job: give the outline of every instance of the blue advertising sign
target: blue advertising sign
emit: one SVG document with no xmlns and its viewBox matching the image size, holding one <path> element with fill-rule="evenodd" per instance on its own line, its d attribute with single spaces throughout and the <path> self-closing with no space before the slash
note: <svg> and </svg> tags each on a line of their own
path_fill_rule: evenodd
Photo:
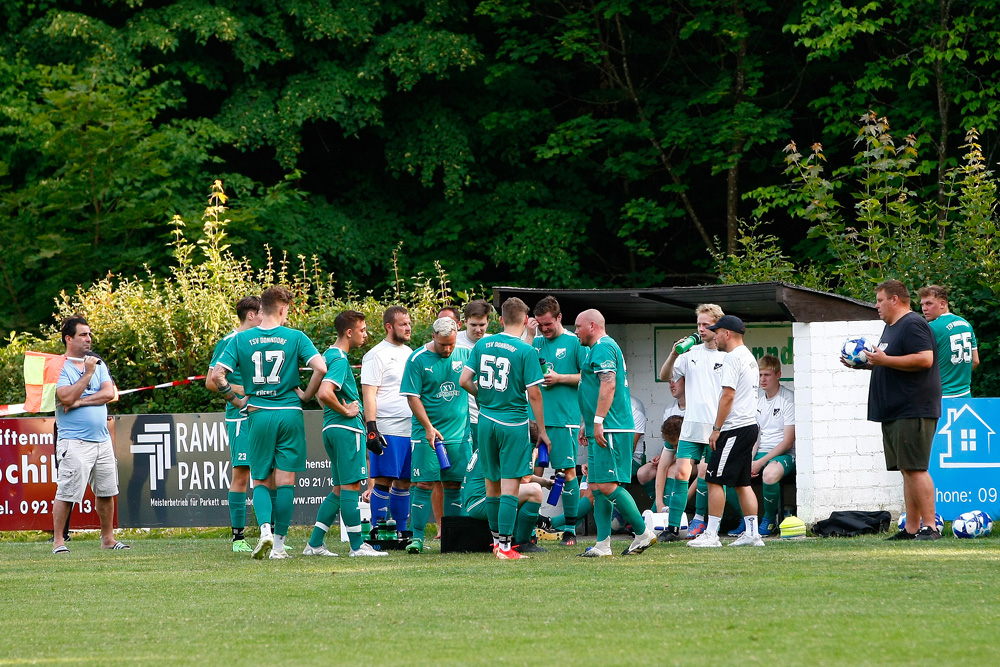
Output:
<svg viewBox="0 0 1000 667">
<path fill-rule="evenodd" d="M 991 440 L 1000 430 L 1000 398 L 955 398 L 942 401 L 942 416 L 933 442 L 929 470 L 935 485 L 936 510 L 947 521 L 955 520 L 962 513 L 978 509 L 985 511 L 996 521 L 1000 516 L 1000 438 L 996 441 Z"/>
</svg>

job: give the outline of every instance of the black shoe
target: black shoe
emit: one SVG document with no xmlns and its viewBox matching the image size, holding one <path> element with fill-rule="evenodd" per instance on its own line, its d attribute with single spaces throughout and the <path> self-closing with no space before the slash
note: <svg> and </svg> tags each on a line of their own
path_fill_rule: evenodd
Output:
<svg viewBox="0 0 1000 667">
<path fill-rule="evenodd" d="M 517 545 L 513 548 L 517 551 L 522 554 L 531 553 L 538 553 L 547 552 L 547 549 L 545 549 L 529 542 L 521 545 Z"/>
<path fill-rule="evenodd" d="M 575 546 L 577 543 L 577 539 L 575 534 L 568 531 L 564 531 L 561 539 L 560 544 L 564 546 Z"/>
<path fill-rule="evenodd" d="M 936 540 L 941 539 L 941 534 L 935 529 L 929 526 L 925 526 L 920 529 L 913 539 L 923 541 Z"/>
<path fill-rule="evenodd" d="M 662 543 L 681 541 L 682 539 L 679 534 L 679 529 L 670 527 L 660 532 L 657 536 L 657 542 Z"/>
<path fill-rule="evenodd" d="M 904 530 L 901 530 L 897 533 L 885 539 L 887 541 L 902 540 L 911 540 L 915 539 L 916 535 L 908 532 Z"/>
<path fill-rule="evenodd" d="M 542 528 L 546 530 L 551 530 L 552 526 L 551 519 L 546 516 L 539 516 L 536 522 L 536 527 Z"/>
</svg>

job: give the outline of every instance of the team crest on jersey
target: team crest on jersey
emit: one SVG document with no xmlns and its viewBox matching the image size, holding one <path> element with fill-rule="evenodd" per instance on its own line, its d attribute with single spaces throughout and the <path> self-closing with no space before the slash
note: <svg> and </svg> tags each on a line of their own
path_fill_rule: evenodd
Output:
<svg viewBox="0 0 1000 667">
<path fill-rule="evenodd" d="M 724 364 L 720 363 L 715 363 L 713 369 L 713 370 L 717 372 L 721 370 Z"/>
<path fill-rule="evenodd" d="M 435 396 L 436 398 L 440 398 L 446 401 L 451 401 L 459 395 L 460 391 L 453 382 L 445 382 L 441 384 L 439 391 Z"/>
<path fill-rule="evenodd" d="M 565 348 L 557 348 L 555 356 L 556 356 L 556 359 L 563 359 L 566 357 L 567 349 Z"/>
<path fill-rule="evenodd" d="M 451 365 L 453 372 L 461 372 L 463 365 L 463 360 L 452 360 Z"/>
<path fill-rule="evenodd" d="M 773 409 L 773 415 L 771 416 L 776 417 L 780 415 L 781 410 L 780 408 L 777 408 Z"/>
</svg>

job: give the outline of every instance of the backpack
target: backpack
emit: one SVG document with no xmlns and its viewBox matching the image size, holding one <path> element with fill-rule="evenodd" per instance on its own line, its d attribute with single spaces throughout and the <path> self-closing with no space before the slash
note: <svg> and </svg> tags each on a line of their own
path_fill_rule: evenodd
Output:
<svg viewBox="0 0 1000 667">
<path fill-rule="evenodd" d="M 831 514 L 830 518 L 816 522 L 812 528 L 813 534 L 820 537 L 829 537 L 833 536 L 848 537 L 866 534 L 874 534 L 888 530 L 891 523 L 891 514 L 887 511 L 836 511 Z"/>
</svg>

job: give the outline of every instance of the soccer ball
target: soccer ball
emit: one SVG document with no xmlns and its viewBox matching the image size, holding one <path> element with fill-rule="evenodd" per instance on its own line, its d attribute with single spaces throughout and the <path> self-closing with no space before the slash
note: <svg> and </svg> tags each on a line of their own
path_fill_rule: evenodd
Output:
<svg viewBox="0 0 1000 667">
<path fill-rule="evenodd" d="M 982 522 L 982 512 L 978 511 L 967 512 L 962 514 L 953 521 L 952 530 L 955 537 L 969 539 L 978 537 L 984 534 L 985 527 Z"/>
<path fill-rule="evenodd" d="M 850 337 L 844 343 L 841 349 L 841 357 L 845 362 L 854 367 L 861 367 L 867 364 L 867 352 L 874 352 L 874 347 L 865 337 Z"/>
<path fill-rule="evenodd" d="M 944 525 L 943 517 L 939 513 L 935 513 L 935 528 L 940 533 L 943 531 Z M 902 512 L 897 522 L 897 526 L 899 530 L 905 530 L 906 518 L 906 513 Z M 922 521 L 921 523 L 921 529 L 923 526 Z"/>
<path fill-rule="evenodd" d="M 624 518 L 618 510 L 614 508 L 612 515 L 611 523 L 612 533 L 619 533 L 625 531 L 625 522 Z"/>
<path fill-rule="evenodd" d="M 980 523 L 982 524 L 983 528 L 982 536 L 987 536 L 991 534 L 992 529 L 993 521 L 989 514 L 984 511 L 978 510 L 973 511 L 980 516 Z"/>
</svg>

